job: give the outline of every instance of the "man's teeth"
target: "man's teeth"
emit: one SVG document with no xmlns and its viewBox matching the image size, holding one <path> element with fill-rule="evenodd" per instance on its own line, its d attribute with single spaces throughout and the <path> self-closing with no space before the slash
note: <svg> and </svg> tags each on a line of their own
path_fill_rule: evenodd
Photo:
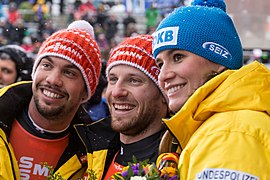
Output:
<svg viewBox="0 0 270 180">
<path fill-rule="evenodd" d="M 58 94 L 56 94 L 52 92 L 45 90 L 42 92 L 48 97 L 57 99 L 62 97 Z"/>
<path fill-rule="evenodd" d="M 115 109 L 122 110 L 130 110 L 134 107 L 127 105 L 123 105 L 115 104 L 114 107 Z"/>
</svg>

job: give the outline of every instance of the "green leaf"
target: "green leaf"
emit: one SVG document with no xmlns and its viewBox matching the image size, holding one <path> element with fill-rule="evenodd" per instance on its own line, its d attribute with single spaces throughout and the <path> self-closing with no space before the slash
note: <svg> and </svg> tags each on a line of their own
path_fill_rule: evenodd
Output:
<svg viewBox="0 0 270 180">
<path fill-rule="evenodd" d="M 143 164 L 145 166 L 148 164 L 149 160 L 150 159 L 147 159 L 141 162 L 141 164 Z"/>
<path fill-rule="evenodd" d="M 144 172 L 143 167 L 139 162 L 139 170 L 138 175 L 140 176 L 144 175 Z"/>
<path fill-rule="evenodd" d="M 134 173 L 132 169 L 132 166 L 129 166 L 128 171 L 128 176 L 129 178 L 135 175 L 134 174 Z"/>
<path fill-rule="evenodd" d="M 137 160 L 135 156 L 134 155 L 132 156 L 133 162 L 134 163 L 136 164 L 137 162 Z"/>
</svg>

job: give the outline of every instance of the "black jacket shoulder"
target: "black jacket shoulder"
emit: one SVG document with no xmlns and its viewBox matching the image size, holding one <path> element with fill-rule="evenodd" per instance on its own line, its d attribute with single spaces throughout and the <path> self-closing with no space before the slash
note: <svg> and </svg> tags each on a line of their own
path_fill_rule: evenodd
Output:
<svg viewBox="0 0 270 180">
<path fill-rule="evenodd" d="M 2 128 L 5 132 L 9 132 L 12 123 L 15 117 L 19 115 L 19 113 L 21 113 L 24 108 L 28 106 L 32 96 L 32 83 L 30 82 L 21 82 L 1 89 L 0 102 L 0 128 Z"/>
</svg>

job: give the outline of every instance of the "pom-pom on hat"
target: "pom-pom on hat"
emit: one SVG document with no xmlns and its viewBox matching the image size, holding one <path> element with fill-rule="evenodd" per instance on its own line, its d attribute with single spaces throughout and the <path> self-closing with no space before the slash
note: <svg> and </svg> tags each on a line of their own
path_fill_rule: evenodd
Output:
<svg viewBox="0 0 270 180">
<path fill-rule="evenodd" d="M 162 89 L 159 85 L 158 80 L 158 76 L 160 72 L 160 68 L 156 65 L 155 61 L 152 55 L 152 47 L 153 37 L 150 35 L 137 35 L 139 36 L 131 37 L 127 38 L 111 51 L 109 60 L 107 61 L 106 75 L 108 78 L 108 74 L 112 67 L 113 67 L 120 64 L 128 65 L 134 67 L 138 69 L 147 75 L 156 85 L 160 90 L 164 97 L 165 97 L 166 101 L 168 100 L 166 95 Z"/>
<path fill-rule="evenodd" d="M 86 101 L 93 95 L 97 86 L 101 69 L 101 54 L 98 46 L 94 38 L 93 27 L 87 22 L 83 20 L 80 20 L 72 22 L 67 29 L 58 31 L 54 33 L 44 41 L 40 48 L 36 59 L 34 64 L 33 69 L 32 77 L 34 77 L 37 67 L 41 59 L 47 56 L 53 56 L 65 59 L 75 65 L 80 70 L 85 81 L 88 93 L 88 97 Z"/>
<path fill-rule="evenodd" d="M 153 54 L 155 58 L 161 50 L 176 49 L 185 50 L 191 52 L 230 69 L 239 69 L 243 63 L 243 55 L 241 42 L 232 20 L 226 12 L 226 5 L 223 0 L 195 0 L 190 6 L 177 8 L 174 11 L 161 21 L 154 34 L 153 50 Z"/>
</svg>

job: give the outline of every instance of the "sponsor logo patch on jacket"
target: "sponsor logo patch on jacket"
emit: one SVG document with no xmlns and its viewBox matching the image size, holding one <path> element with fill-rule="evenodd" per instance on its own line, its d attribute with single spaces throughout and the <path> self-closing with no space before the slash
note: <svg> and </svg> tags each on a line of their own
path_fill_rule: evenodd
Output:
<svg viewBox="0 0 270 180">
<path fill-rule="evenodd" d="M 196 180 L 217 180 L 215 179 L 224 180 L 259 180 L 259 177 L 255 176 L 245 172 L 228 169 L 218 168 L 207 168 L 203 170 L 203 171 L 196 174 Z"/>
</svg>

